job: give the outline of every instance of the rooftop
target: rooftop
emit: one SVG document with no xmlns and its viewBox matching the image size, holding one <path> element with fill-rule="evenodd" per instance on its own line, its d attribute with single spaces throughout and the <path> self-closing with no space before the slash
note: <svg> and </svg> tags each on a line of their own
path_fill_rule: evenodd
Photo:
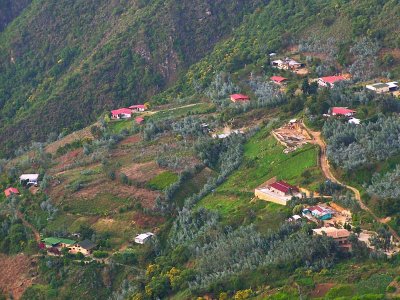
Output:
<svg viewBox="0 0 400 300">
<path fill-rule="evenodd" d="M 325 227 L 323 228 L 313 229 L 313 232 L 318 235 L 322 235 L 326 234 L 326 235 L 335 239 L 340 238 L 346 238 L 350 236 L 350 232 L 348 230 L 344 229 L 338 229 L 334 227 Z"/>
<path fill-rule="evenodd" d="M 86 240 L 79 242 L 77 245 L 87 250 L 90 250 L 96 247 L 97 245 L 92 242 L 91 241 L 86 239 Z"/>
<path fill-rule="evenodd" d="M 332 84 L 336 82 L 345 80 L 347 79 L 343 76 L 329 76 L 325 77 L 321 77 L 320 79 L 324 81 L 325 82 Z"/>
<path fill-rule="evenodd" d="M 110 112 L 114 115 L 125 114 L 130 114 L 132 113 L 131 109 L 125 108 L 119 108 L 121 109 L 113 110 Z"/>
<path fill-rule="evenodd" d="M 283 181 L 277 181 L 271 184 L 270 183 L 270 187 L 285 193 L 287 194 L 288 193 L 291 191 L 298 192 L 299 190 L 298 188 L 287 183 Z"/>
</svg>

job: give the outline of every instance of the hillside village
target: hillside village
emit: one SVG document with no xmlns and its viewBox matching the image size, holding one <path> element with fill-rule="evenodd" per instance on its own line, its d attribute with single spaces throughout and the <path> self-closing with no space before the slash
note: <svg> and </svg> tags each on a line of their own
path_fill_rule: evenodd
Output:
<svg viewBox="0 0 400 300">
<path fill-rule="evenodd" d="M 0 162 L 0 263 L 16 280 L 0 274 L 0 299 L 339 299 L 397 299 L 400 295 L 400 214 L 398 182 L 400 178 L 400 80 L 398 48 L 388 46 L 369 54 L 375 46 L 373 39 L 360 39 L 355 46 L 342 45 L 347 51 L 342 63 L 332 59 L 323 42 L 311 41 L 303 35 L 298 42 L 293 38 L 285 45 L 267 47 L 263 56 L 252 61 L 250 52 L 243 56 L 238 68 L 233 68 L 234 60 L 216 46 L 216 50 L 193 66 L 175 85 L 156 95 L 128 97 L 126 101 L 108 101 L 93 123 L 78 130 L 66 130 L 43 141 L 28 143 Z M 18 262 L 14 265 L 8 260 L 11 256 Z"/>
</svg>

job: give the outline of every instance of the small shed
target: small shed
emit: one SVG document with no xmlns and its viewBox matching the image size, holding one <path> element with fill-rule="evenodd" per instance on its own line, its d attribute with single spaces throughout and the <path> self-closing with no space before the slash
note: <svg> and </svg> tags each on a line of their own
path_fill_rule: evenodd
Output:
<svg viewBox="0 0 400 300">
<path fill-rule="evenodd" d="M 245 103 L 250 101 L 250 97 L 246 95 L 242 94 L 232 94 L 230 97 L 231 101 L 235 103 L 243 103 L 243 102 Z"/>
<path fill-rule="evenodd" d="M 135 118 L 135 120 L 136 124 L 140 125 L 143 124 L 145 119 L 142 117 L 139 117 Z"/>
<path fill-rule="evenodd" d="M 4 193 L 7 198 L 11 196 L 12 195 L 18 195 L 20 194 L 18 189 L 16 188 L 11 187 L 7 188 L 4 192 Z"/>
<path fill-rule="evenodd" d="M 346 107 L 333 107 L 331 110 L 331 115 L 334 116 L 344 116 L 349 117 L 353 116 L 356 112 L 357 111 L 349 109 Z"/>
<path fill-rule="evenodd" d="M 143 233 L 136 236 L 135 239 L 135 243 L 140 244 L 144 244 L 148 242 L 154 235 L 153 233 L 149 232 L 145 233 Z"/>
<path fill-rule="evenodd" d="M 288 79 L 284 77 L 280 76 L 272 76 L 271 79 L 272 82 L 276 84 L 281 85 L 285 83 Z"/>
<path fill-rule="evenodd" d="M 39 174 L 22 174 L 20 177 L 20 183 L 23 184 L 29 185 L 33 185 L 37 186 L 39 181 Z"/>
</svg>

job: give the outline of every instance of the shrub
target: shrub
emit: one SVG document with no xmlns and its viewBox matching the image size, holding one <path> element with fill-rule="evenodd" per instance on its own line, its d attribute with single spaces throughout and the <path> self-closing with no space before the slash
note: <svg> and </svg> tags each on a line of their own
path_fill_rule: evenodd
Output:
<svg viewBox="0 0 400 300">
<path fill-rule="evenodd" d="M 109 256 L 108 252 L 99 250 L 97 250 L 93 252 L 93 256 L 96 258 L 105 258 Z"/>
</svg>

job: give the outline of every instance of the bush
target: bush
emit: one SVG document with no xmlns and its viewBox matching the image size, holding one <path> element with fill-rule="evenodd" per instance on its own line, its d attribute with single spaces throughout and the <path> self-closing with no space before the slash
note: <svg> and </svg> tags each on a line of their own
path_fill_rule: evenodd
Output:
<svg viewBox="0 0 400 300">
<path fill-rule="evenodd" d="M 93 257 L 98 258 L 105 258 L 109 256 L 109 253 L 105 251 L 98 250 L 93 252 Z"/>
</svg>

